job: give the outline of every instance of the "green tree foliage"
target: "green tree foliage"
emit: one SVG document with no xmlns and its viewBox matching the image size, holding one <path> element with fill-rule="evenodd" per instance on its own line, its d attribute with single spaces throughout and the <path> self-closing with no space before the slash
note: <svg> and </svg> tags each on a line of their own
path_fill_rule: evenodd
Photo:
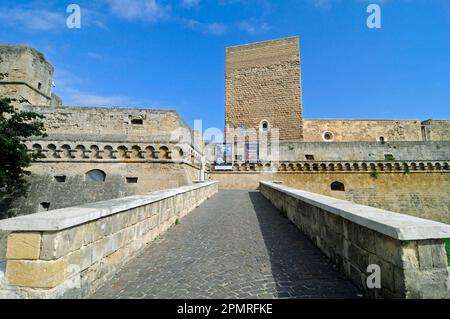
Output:
<svg viewBox="0 0 450 319">
<path fill-rule="evenodd" d="M 27 148 L 23 141 L 32 136 L 39 137 L 46 137 L 44 123 L 40 120 L 44 118 L 42 115 L 28 111 L 17 111 L 11 104 L 11 100 L 4 98 L 0 100 L 0 198 L 7 200 L 25 194 L 27 186 L 25 177 L 31 173 L 25 169 L 30 165 L 32 161 L 38 159 L 40 154 L 31 153 L 27 152 Z"/>
</svg>

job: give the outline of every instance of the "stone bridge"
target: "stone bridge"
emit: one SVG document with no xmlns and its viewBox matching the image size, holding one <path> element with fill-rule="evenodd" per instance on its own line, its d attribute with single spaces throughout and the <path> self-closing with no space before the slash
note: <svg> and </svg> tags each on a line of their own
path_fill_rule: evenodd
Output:
<svg viewBox="0 0 450 319">
<path fill-rule="evenodd" d="M 447 259 L 444 246 L 444 238 L 450 237 L 450 226 L 409 216 L 388 212 L 286 187 L 275 183 L 261 182 L 260 191 L 218 191 L 216 182 L 207 182 L 190 186 L 14 218 L 0 222 L 0 229 L 9 231 L 5 278 L 0 279 L 0 297 L 39 298 L 328 298 L 446 298 L 448 291 Z M 368 287 L 368 266 L 376 264 L 380 267 L 379 287 Z"/>
</svg>

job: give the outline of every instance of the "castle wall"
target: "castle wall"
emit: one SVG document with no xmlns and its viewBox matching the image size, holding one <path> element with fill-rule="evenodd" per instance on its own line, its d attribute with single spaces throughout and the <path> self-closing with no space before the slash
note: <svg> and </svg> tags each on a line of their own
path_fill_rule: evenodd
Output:
<svg viewBox="0 0 450 319">
<path fill-rule="evenodd" d="M 4 203 L 0 205 L 0 217 L 28 214 L 47 209 L 40 203 L 50 203 L 50 209 L 54 209 L 170 188 L 188 185 L 199 178 L 202 147 L 201 141 L 193 141 L 192 131 L 177 113 L 169 110 L 135 109 L 131 108 L 49 107 L 23 106 L 24 110 L 32 110 L 45 116 L 45 126 L 48 134 L 47 138 L 31 139 L 25 143 L 29 151 L 39 154 L 39 158 L 29 169 L 32 174 L 29 179 L 30 185 L 27 197 L 18 199 L 10 205 Z M 92 170 L 102 170 L 106 175 L 105 182 L 92 182 L 86 175 Z"/>
<path fill-rule="evenodd" d="M 172 110 L 141 109 L 133 108 L 105 107 L 37 107 L 33 106 L 24 108 L 41 114 L 45 116 L 44 121 L 48 136 L 47 140 L 56 140 L 121 142 L 135 141 L 133 142 L 160 141 L 166 142 L 173 141 L 178 141 L 181 133 L 191 133 L 191 130 L 177 112 Z M 186 138 L 190 142 L 191 138 L 188 134 Z"/>
<path fill-rule="evenodd" d="M 422 123 L 423 136 L 425 140 L 436 141 L 450 141 L 450 120 L 428 120 L 423 122 Z"/>
<path fill-rule="evenodd" d="M 422 142 L 388 142 L 384 143 L 376 142 L 349 142 L 333 143 L 315 142 L 281 143 L 279 146 L 280 161 L 288 161 L 293 162 L 306 160 L 306 155 L 312 155 L 315 161 L 385 161 L 387 155 L 392 155 L 391 160 L 414 161 L 439 160 L 450 160 L 450 142 Z"/>
<path fill-rule="evenodd" d="M 262 121 L 267 120 L 269 127 L 280 128 L 280 140 L 302 140 L 302 112 L 299 41 L 297 37 L 226 48 L 226 122 L 232 129 L 241 127 L 259 129 Z"/>
<path fill-rule="evenodd" d="M 284 185 L 337 198 L 351 201 L 356 203 L 429 219 L 450 224 L 450 173 L 436 172 L 413 172 L 409 173 L 399 172 L 380 173 L 374 176 L 368 172 L 279 172 L 272 173 L 268 172 L 240 172 L 228 173 L 213 172 L 210 180 L 219 181 L 219 189 L 257 189 L 260 181 L 281 181 Z M 338 180 L 345 185 L 345 191 L 331 191 L 330 184 Z"/>
<path fill-rule="evenodd" d="M 63 162 L 39 162 L 32 165 L 29 169 L 33 173 L 28 179 L 30 184 L 27 197 L 16 200 L 10 208 L 1 210 L 0 217 L 23 215 L 31 214 L 36 212 L 56 209 L 139 194 L 143 194 L 153 191 L 179 187 L 192 184 L 192 181 L 197 180 L 199 172 L 198 167 L 185 163 L 141 163 L 137 162 L 131 163 L 107 163 L 77 162 L 73 163 Z M 87 178 L 86 173 L 94 169 L 101 170 L 106 173 L 105 181 L 92 181 Z M 138 178 L 132 184 L 127 178 Z M 56 177 L 64 177 L 64 181 L 58 181 Z M 44 206 L 40 203 L 47 203 L 50 207 Z"/>
<path fill-rule="evenodd" d="M 331 141 L 337 142 L 360 141 L 379 141 L 381 136 L 386 141 L 422 141 L 421 125 L 420 121 L 416 120 L 361 120 L 327 119 L 308 119 L 304 121 L 304 141 L 312 142 L 327 141 L 326 137 L 324 136 L 327 131 L 333 135 Z"/>
<path fill-rule="evenodd" d="M 51 100 L 51 96 L 54 67 L 46 61 L 44 56 L 33 48 L 27 46 L 9 45 L 0 45 L 0 94 L 10 98 L 14 98 L 18 100 L 15 104 L 20 103 L 35 105 L 49 105 Z"/>
</svg>

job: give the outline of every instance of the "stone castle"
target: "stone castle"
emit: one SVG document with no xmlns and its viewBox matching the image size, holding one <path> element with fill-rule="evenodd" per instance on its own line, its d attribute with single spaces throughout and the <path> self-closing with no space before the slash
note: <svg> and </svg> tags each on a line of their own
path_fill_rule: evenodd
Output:
<svg viewBox="0 0 450 319">
<path fill-rule="evenodd" d="M 147 298 L 149 293 L 168 292 L 170 298 L 199 296 L 204 299 L 222 296 L 266 298 L 268 288 L 274 297 L 311 298 L 348 298 L 356 293 L 372 298 L 448 298 L 450 282 L 445 242 L 450 232 L 450 120 L 315 120 L 303 118 L 299 40 L 295 37 L 228 48 L 226 52 L 226 96 L 225 141 L 218 143 L 206 143 L 201 133 L 191 129 L 175 110 L 166 110 L 106 107 L 68 107 L 52 91 L 54 70 L 41 53 L 27 46 L 0 45 L 0 96 L 11 98 L 17 109 L 30 110 L 44 115 L 48 137 L 26 140 L 29 151 L 41 155 L 30 167 L 28 196 L 0 204 L 0 259 L 0 298 L 81 298 L 94 296 Z M 150 243 L 200 205 L 199 210 L 179 228 L 159 242 L 158 254 L 139 254 L 146 249 L 155 249 Z M 368 287 L 369 266 L 379 266 L 380 287 Z M 252 295 L 240 294 L 243 282 L 250 285 Z"/>
<path fill-rule="evenodd" d="M 299 38 L 288 38 L 226 48 L 225 138 L 234 152 L 225 171 L 214 163 L 214 155 L 204 161 L 204 156 L 214 153 L 214 145 L 205 145 L 199 132 L 192 131 L 175 110 L 164 110 L 109 107 L 63 107 L 61 99 L 52 93 L 53 81 L 53 67 L 42 54 L 30 47 L 18 45 L 0 45 L 0 95 L 11 98 L 16 106 L 22 109 L 30 109 L 44 115 L 48 137 L 26 141 L 29 151 L 40 153 L 42 158 L 30 167 L 32 174 L 28 196 L 2 208 L 3 217 L 37 212 L 186 185 L 205 178 L 220 181 L 220 188 L 255 189 L 261 180 L 277 180 L 315 192 L 356 202 L 442 221 L 450 223 L 450 120 L 366 120 L 304 119 L 302 115 L 302 94 Z M 277 128 L 279 132 L 279 157 L 277 161 L 260 158 L 258 147 L 227 135 L 229 128 L 262 131 L 269 136 Z M 246 151 L 240 156 L 234 153 L 241 143 Z M 255 152 L 251 159 L 249 151 Z"/>
</svg>

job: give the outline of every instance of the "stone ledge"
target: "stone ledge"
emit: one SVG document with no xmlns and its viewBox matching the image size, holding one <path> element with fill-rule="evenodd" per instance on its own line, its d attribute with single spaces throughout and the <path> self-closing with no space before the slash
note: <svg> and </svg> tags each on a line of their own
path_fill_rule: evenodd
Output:
<svg viewBox="0 0 450 319">
<path fill-rule="evenodd" d="M 303 201 L 314 206 L 322 209 L 357 224 L 398 240 L 413 240 L 436 239 L 443 239 L 450 238 L 450 225 L 402 214 L 367 206 L 356 204 L 326 196 L 308 192 L 269 182 L 261 182 L 261 184 Z"/>
<path fill-rule="evenodd" d="M 65 229 L 89 222 L 104 217 L 166 199 L 181 194 L 200 189 L 218 183 L 216 182 L 206 182 L 200 184 L 185 186 L 179 188 L 153 192 L 143 195 L 137 195 L 123 198 L 104 201 L 80 206 L 65 208 L 39 213 L 12 218 L 0 221 L 0 230 L 5 231 L 56 231 Z"/>
</svg>

